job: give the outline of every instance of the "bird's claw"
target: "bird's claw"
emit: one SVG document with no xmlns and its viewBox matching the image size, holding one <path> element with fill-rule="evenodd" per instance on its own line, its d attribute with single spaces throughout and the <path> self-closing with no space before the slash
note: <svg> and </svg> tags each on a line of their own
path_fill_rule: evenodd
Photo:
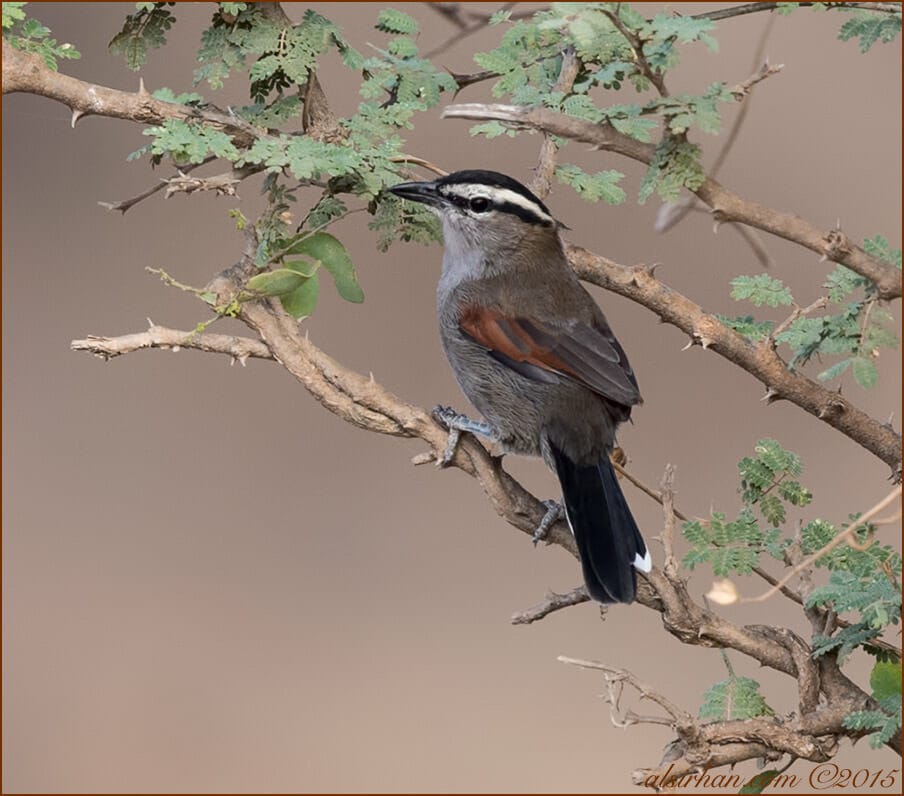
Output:
<svg viewBox="0 0 904 796">
<path fill-rule="evenodd" d="M 535 530 L 532 539 L 535 546 L 546 538 L 552 526 L 561 518 L 565 516 L 563 505 L 557 501 L 553 500 L 545 500 L 541 502 L 546 507 L 546 513 Z"/>
<path fill-rule="evenodd" d="M 465 415 L 457 412 L 451 407 L 439 405 L 432 410 L 432 417 L 449 432 L 445 449 L 437 464 L 441 467 L 447 467 L 453 459 L 462 431 L 491 438 L 493 437 L 493 431 L 489 424 L 473 420 Z"/>
</svg>

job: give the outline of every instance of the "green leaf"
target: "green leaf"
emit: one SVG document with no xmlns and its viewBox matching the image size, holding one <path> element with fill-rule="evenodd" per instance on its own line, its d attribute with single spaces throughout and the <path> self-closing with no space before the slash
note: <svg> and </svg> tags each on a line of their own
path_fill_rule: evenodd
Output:
<svg viewBox="0 0 904 796">
<path fill-rule="evenodd" d="M 758 794 L 763 792 L 773 781 L 780 773 L 777 769 L 768 769 L 756 774 L 746 783 L 742 787 L 738 792 L 740 794 Z"/>
<path fill-rule="evenodd" d="M 874 388 L 878 380 L 878 372 L 874 360 L 871 358 L 860 356 L 852 359 L 852 371 L 858 384 L 865 389 L 869 389 Z"/>
<path fill-rule="evenodd" d="M 305 282 L 306 277 L 296 271 L 288 269 L 277 269 L 255 275 L 246 284 L 247 289 L 264 296 L 280 296 L 288 294 L 300 287 Z"/>
<path fill-rule="evenodd" d="M 402 34 L 414 34 L 418 32 L 418 24 L 412 17 L 405 13 L 396 9 L 388 8 L 380 11 L 378 15 L 376 26 L 377 29 L 384 32 Z"/>
<path fill-rule="evenodd" d="M 864 287 L 869 284 L 869 280 L 852 271 L 844 266 L 838 265 L 834 271 L 829 274 L 823 286 L 827 288 L 830 300 L 835 303 L 841 303 L 852 293 L 859 287 Z"/>
<path fill-rule="evenodd" d="M 870 677 L 870 682 L 873 698 L 880 702 L 886 699 L 893 698 L 900 701 L 902 693 L 902 668 L 901 661 L 895 662 L 878 662 L 874 665 Z"/>
<path fill-rule="evenodd" d="M 291 292 L 280 297 L 281 302 L 285 310 L 294 317 L 299 319 L 311 316 L 315 308 L 319 295 L 319 275 L 315 272 L 308 278 L 304 280 L 300 286 Z"/>
<path fill-rule="evenodd" d="M 510 138 L 516 136 L 516 131 L 503 125 L 501 122 L 493 120 L 488 122 L 478 124 L 471 127 L 469 133 L 472 137 L 480 134 L 484 135 L 487 139 L 492 139 L 506 133 Z"/>
<path fill-rule="evenodd" d="M 682 188 L 694 191 L 702 185 L 706 176 L 700 161 L 701 151 L 699 147 L 686 141 L 680 136 L 667 136 L 657 146 L 639 190 L 638 200 L 642 205 L 655 190 L 665 202 L 677 201 Z"/>
<path fill-rule="evenodd" d="M 858 10 L 853 13 L 852 18 L 842 26 L 838 38 L 844 42 L 852 38 L 859 38 L 860 51 L 865 54 L 877 41 L 892 42 L 902 30 L 902 19 L 900 11 L 891 14 L 873 12 L 865 10 Z"/>
<path fill-rule="evenodd" d="M 203 97 L 199 94 L 195 92 L 185 92 L 177 95 L 173 90 L 166 87 L 162 87 L 152 92 L 152 96 L 157 99 L 168 102 L 185 105 L 196 105 L 203 102 Z"/>
<path fill-rule="evenodd" d="M 25 12 L 21 9 L 27 4 L 24 2 L 2 2 L 2 29 L 5 30 L 9 29 L 17 22 L 25 19 Z"/>
<path fill-rule="evenodd" d="M 129 68 L 137 71 L 146 62 L 149 49 L 162 47 L 166 42 L 166 34 L 176 20 L 173 14 L 165 7 L 167 3 L 154 3 L 152 4 L 142 4 L 136 13 L 128 15 L 120 32 L 110 41 L 108 48 L 111 53 L 123 55 Z"/>
<path fill-rule="evenodd" d="M 718 314 L 713 315 L 724 324 L 738 332 L 748 339 L 754 341 L 761 340 L 767 337 L 772 331 L 774 324 L 770 321 L 757 321 L 750 315 L 731 318 Z"/>
<path fill-rule="evenodd" d="M 889 242 L 883 235 L 877 235 L 872 238 L 868 238 L 863 241 L 863 248 L 869 254 L 899 269 L 899 271 L 902 267 L 902 249 L 891 249 Z"/>
<path fill-rule="evenodd" d="M 311 235 L 307 235 L 291 245 L 285 254 L 306 255 L 317 261 L 333 276 L 339 295 L 347 301 L 358 303 L 364 301 L 364 294 L 358 282 L 352 262 L 345 247 L 338 239 L 326 232 L 317 232 Z"/>
<path fill-rule="evenodd" d="M 624 202 L 626 196 L 625 192 L 617 183 L 625 176 L 621 173 L 614 170 L 603 171 L 592 174 L 585 173 L 577 166 L 570 164 L 562 164 L 555 169 L 555 176 L 562 182 L 572 186 L 581 197 L 590 202 L 596 202 L 602 199 L 609 204 L 615 205 Z"/>
<path fill-rule="evenodd" d="M 825 381 L 833 379 L 843 374 L 852 363 L 854 359 L 845 359 L 835 364 L 818 374 L 817 378 L 822 381 Z"/>
<path fill-rule="evenodd" d="M 773 307 L 793 304 L 793 298 L 790 291 L 781 281 L 765 273 L 753 276 L 739 276 L 731 281 L 732 286 L 731 297 L 736 300 L 748 300 L 756 306 L 767 305 Z"/>
<path fill-rule="evenodd" d="M 743 720 L 765 715 L 774 715 L 774 711 L 768 705 L 759 691 L 759 683 L 751 678 L 731 676 L 707 689 L 703 696 L 703 703 L 699 711 L 700 718 L 707 721 Z"/>
</svg>

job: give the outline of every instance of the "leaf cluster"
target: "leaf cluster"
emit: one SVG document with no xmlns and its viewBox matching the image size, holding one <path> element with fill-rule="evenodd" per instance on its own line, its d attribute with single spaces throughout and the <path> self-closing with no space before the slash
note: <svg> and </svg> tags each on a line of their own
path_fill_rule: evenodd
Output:
<svg viewBox="0 0 904 796">
<path fill-rule="evenodd" d="M 752 678 L 737 676 L 731 673 L 729 677 L 709 687 L 703 694 L 703 699 L 698 716 L 705 721 L 720 721 L 743 720 L 766 715 L 774 715 L 774 711 L 769 706 L 759 690 L 760 684 Z"/>
<path fill-rule="evenodd" d="M 786 523 L 788 506 L 803 507 L 811 503 L 812 495 L 797 479 L 803 469 L 800 460 L 795 454 L 782 448 L 775 440 L 765 439 L 758 442 L 753 456 L 745 457 L 738 464 L 741 483 L 740 493 L 743 505 L 736 518 L 729 520 L 723 512 L 713 512 L 708 520 L 695 520 L 684 523 L 683 532 L 691 547 L 684 559 L 683 564 L 691 569 L 704 562 L 710 563 L 716 575 L 725 576 L 732 573 L 747 574 L 759 565 L 761 555 L 765 553 L 779 560 L 783 560 L 783 550 L 792 540 L 783 537 L 781 527 Z"/>
<path fill-rule="evenodd" d="M 799 316 L 775 336 L 774 341 L 790 349 L 789 368 L 794 369 L 814 359 L 827 356 L 840 358 L 817 375 L 820 380 L 829 380 L 839 377 L 849 368 L 858 384 L 865 389 L 873 388 L 878 380 L 877 360 L 883 348 L 897 348 L 899 341 L 893 329 L 893 316 L 879 303 L 874 283 L 839 264 L 827 277 L 824 286 L 830 311 L 822 316 Z M 732 280 L 731 298 L 740 301 L 747 301 L 757 307 L 792 306 L 795 302 L 791 291 L 778 279 L 764 273 L 752 276 L 742 275 Z M 750 340 L 761 340 L 772 334 L 773 321 L 759 321 L 748 315 L 734 318 L 718 317 Z M 863 247 L 867 253 L 897 268 L 901 268 L 901 251 L 892 249 L 887 239 L 879 235 L 864 240 Z"/>
<path fill-rule="evenodd" d="M 816 636 L 813 641 L 814 655 L 822 655 L 833 651 L 842 661 L 859 645 L 875 655 L 878 650 L 870 644 L 888 627 L 899 622 L 901 615 L 901 591 L 898 582 L 901 572 L 901 557 L 891 547 L 871 541 L 876 527 L 868 525 L 856 529 L 856 516 L 851 516 L 851 523 L 855 524 L 854 539 L 856 546 L 841 545 L 816 559 L 816 566 L 830 570 L 829 582 L 812 590 L 806 601 L 808 607 L 829 607 L 837 613 L 852 611 L 857 613 L 857 620 L 849 626 L 839 630 L 831 636 Z M 815 520 L 801 529 L 801 549 L 806 554 L 812 554 L 822 549 L 841 532 L 847 529 L 847 524 L 840 529 L 823 520 Z"/>
<path fill-rule="evenodd" d="M 675 200 L 683 187 L 694 191 L 704 180 L 699 147 L 688 142 L 685 135 L 693 128 L 709 133 L 720 130 L 719 104 L 738 100 L 722 83 L 715 83 L 700 94 L 681 94 L 644 102 L 609 104 L 607 93 L 629 85 L 639 92 L 651 88 L 650 73 L 663 75 L 679 63 L 679 45 L 700 42 L 715 50 L 712 21 L 662 13 L 649 20 L 625 3 L 558 3 L 529 19 L 510 23 L 496 49 L 473 56 L 477 65 L 499 75 L 491 90 L 496 97 L 508 97 L 514 104 L 531 106 L 542 105 L 597 123 L 607 122 L 622 133 L 648 143 L 654 129 L 661 126 L 664 135 L 639 191 L 641 203 L 655 192 L 668 201 Z M 576 165 L 557 171 L 558 178 L 588 200 L 624 201 L 624 192 L 609 189 L 615 178 L 584 174 Z M 572 47 L 581 66 L 572 90 L 566 94 L 555 88 L 565 47 Z M 496 137 L 505 131 L 516 134 L 496 121 L 472 126 L 471 133 Z M 507 22 L 507 16 L 499 15 L 497 23 Z M 638 53 L 648 68 L 642 68 Z"/>
<path fill-rule="evenodd" d="M 879 709 L 853 712 L 844 718 L 844 727 L 855 730 L 876 730 L 869 737 L 870 746 L 875 749 L 885 744 L 902 726 L 902 675 L 901 662 L 877 661 L 870 675 L 871 695 L 878 704 Z"/>
<path fill-rule="evenodd" d="M 51 31 L 37 20 L 26 16 L 24 9 L 26 2 L 2 2 L 2 36 L 14 48 L 37 55 L 43 59 L 48 68 L 57 71 L 59 59 L 79 59 L 81 56 L 71 43 L 60 43 L 50 36 Z"/>
</svg>

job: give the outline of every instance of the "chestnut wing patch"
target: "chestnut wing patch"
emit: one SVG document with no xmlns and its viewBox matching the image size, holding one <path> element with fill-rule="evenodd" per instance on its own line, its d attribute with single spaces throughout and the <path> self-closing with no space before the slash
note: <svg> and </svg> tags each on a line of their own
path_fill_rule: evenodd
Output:
<svg viewBox="0 0 904 796">
<path fill-rule="evenodd" d="M 528 378 L 538 381 L 555 382 L 559 376 L 577 381 L 607 399 L 629 406 L 640 402 L 637 383 L 623 350 L 609 329 L 575 322 L 560 327 L 523 317 L 509 317 L 498 311 L 477 305 L 463 307 L 459 322 L 462 332 L 484 348 L 495 358 Z"/>
</svg>

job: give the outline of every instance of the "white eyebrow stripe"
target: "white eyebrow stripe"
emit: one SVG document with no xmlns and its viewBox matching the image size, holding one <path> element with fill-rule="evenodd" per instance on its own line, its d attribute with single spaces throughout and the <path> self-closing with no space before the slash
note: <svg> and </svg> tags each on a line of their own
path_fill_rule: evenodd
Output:
<svg viewBox="0 0 904 796">
<path fill-rule="evenodd" d="M 554 219 L 535 202 L 513 190 L 486 185 L 470 184 L 450 184 L 442 187 L 440 191 L 457 195 L 467 199 L 477 196 L 485 196 L 495 203 L 502 204 L 506 203 L 513 204 L 534 214 L 540 219 L 549 223 L 554 223 Z"/>
</svg>

